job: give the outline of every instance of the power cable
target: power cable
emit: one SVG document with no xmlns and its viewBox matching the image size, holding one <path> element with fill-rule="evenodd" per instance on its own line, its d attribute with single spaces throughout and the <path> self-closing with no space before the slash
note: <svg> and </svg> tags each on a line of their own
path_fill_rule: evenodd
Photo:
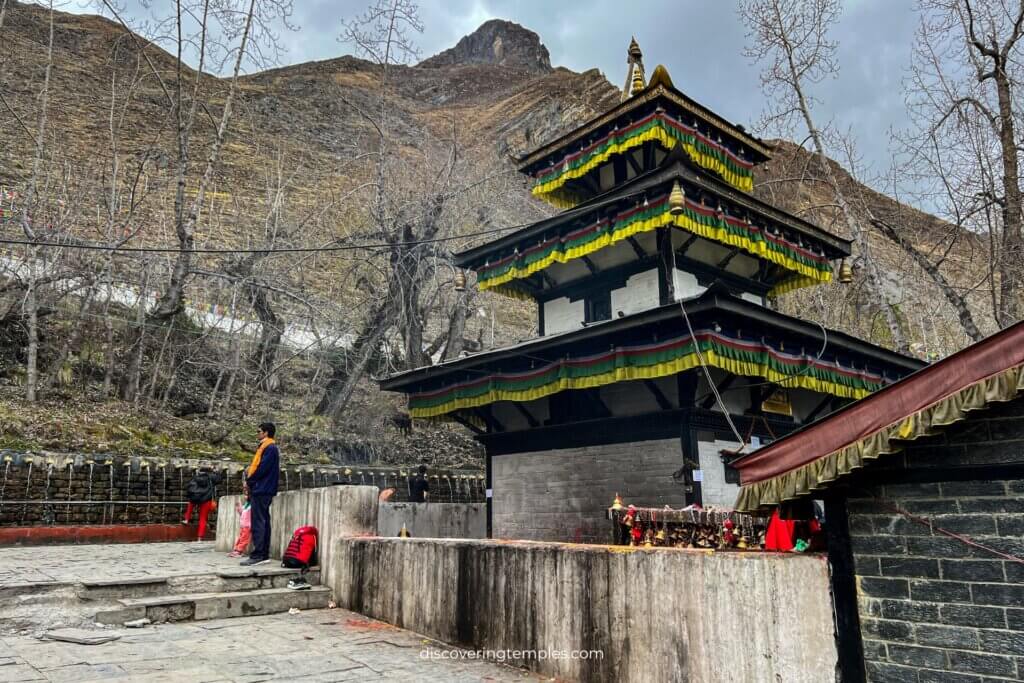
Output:
<svg viewBox="0 0 1024 683">
<path fill-rule="evenodd" d="M 318 253 L 351 251 L 365 249 L 391 248 L 398 246 L 410 246 L 451 241 L 515 230 L 533 225 L 533 222 L 450 236 L 390 243 L 375 243 L 356 245 L 340 245 L 307 247 L 244 248 L 203 248 L 183 249 L 179 247 L 135 247 L 82 243 L 51 241 L 38 241 L 0 237 L 0 244 L 77 250 L 131 253 L 163 253 L 172 254 L 183 253 L 206 254 L 267 254 L 290 253 Z"/>
</svg>

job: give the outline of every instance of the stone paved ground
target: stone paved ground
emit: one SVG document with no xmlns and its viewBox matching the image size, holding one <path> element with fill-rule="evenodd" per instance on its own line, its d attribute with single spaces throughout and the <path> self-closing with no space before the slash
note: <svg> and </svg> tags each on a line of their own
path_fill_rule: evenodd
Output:
<svg viewBox="0 0 1024 683">
<path fill-rule="evenodd" d="M 83 545 L 16 547 L 0 548 L 0 585 L 41 582 L 45 581 L 74 582 L 85 579 L 98 580 L 121 578 L 167 577 L 195 574 L 210 574 L 220 570 L 238 567 L 239 560 L 214 551 L 212 542 L 179 542 L 174 543 Z"/>
<path fill-rule="evenodd" d="M 259 681 L 365 681 L 399 679 L 407 681 L 507 681 L 540 680 L 533 675 L 500 664 L 475 661 L 423 660 L 419 653 L 425 648 L 448 649 L 443 645 L 414 634 L 342 609 L 315 610 L 266 616 L 146 626 L 142 629 L 103 628 L 101 632 L 119 634 L 121 639 L 100 645 L 83 645 L 45 640 L 45 630 L 70 626 L 100 629 L 90 618 L 99 605 L 77 601 L 72 588 L 58 590 L 59 597 L 36 602 L 28 595 L 23 603 L 8 603 L 0 617 L 9 627 L 0 629 L 0 682 L 43 681 L 78 683 L 87 681 L 202 682 L 225 681 L 252 683 Z M 142 544 L 0 548 L 0 593 L 5 585 L 41 582 L 74 583 L 83 580 L 179 576 L 210 573 L 238 566 L 238 561 L 214 551 L 211 543 Z"/>
<path fill-rule="evenodd" d="M 0 681 L 44 681 L 63 683 L 94 681 L 186 682 L 335 681 L 368 681 L 401 679 L 407 681 L 531 681 L 543 680 L 512 667 L 476 661 L 424 660 L 419 655 L 426 647 L 445 648 L 438 643 L 342 609 L 336 609 L 202 622 L 158 625 L 136 630 L 110 629 L 105 632 L 122 634 L 120 640 L 100 645 L 79 645 L 20 636 L 0 638 Z"/>
</svg>

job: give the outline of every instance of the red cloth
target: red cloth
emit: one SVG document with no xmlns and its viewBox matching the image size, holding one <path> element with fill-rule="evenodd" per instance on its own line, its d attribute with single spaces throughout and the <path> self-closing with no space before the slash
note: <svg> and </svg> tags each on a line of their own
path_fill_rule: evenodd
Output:
<svg viewBox="0 0 1024 683">
<path fill-rule="evenodd" d="M 251 527 L 247 526 L 240 527 L 240 529 L 238 537 L 233 547 L 233 551 L 240 554 L 245 554 L 251 541 Z"/>
<path fill-rule="evenodd" d="M 765 550 L 788 551 L 792 550 L 795 545 L 795 534 L 796 520 L 787 520 L 781 519 L 778 508 L 776 508 L 771 518 L 766 532 L 765 545 Z"/>
<path fill-rule="evenodd" d="M 214 500 L 209 500 L 198 504 L 199 519 L 198 534 L 198 539 L 202 540 L 205 535 L 209 513 L 214 507 Z M 185 523 L 191 520 L 193 510 L 196 508 L 196 503 L 188 502 L 184 518 Z"/>
</svg>

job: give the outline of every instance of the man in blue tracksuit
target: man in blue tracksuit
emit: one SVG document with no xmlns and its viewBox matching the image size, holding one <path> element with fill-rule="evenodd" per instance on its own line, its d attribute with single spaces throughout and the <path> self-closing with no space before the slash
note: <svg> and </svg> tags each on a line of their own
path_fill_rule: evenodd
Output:
<svg viewBox="0 0 1024 683">
<path fill-rule="evenodd" d="M 242 561 L 240 565 L 247 566 L 263 564 L 269 562 L 269 552 L 271 523 L 270 518 L 270 505 L 278 490 L 279 474 L 279 452 L 274 440 L 276 429 L 274 423 L 266 422 L 259 425 L 259 436 L 260 442 L 253 459 L 246 472 L 246 482 L 249 491 L 252 526 L 253 549 L 248 559 Z"/>
</svg>

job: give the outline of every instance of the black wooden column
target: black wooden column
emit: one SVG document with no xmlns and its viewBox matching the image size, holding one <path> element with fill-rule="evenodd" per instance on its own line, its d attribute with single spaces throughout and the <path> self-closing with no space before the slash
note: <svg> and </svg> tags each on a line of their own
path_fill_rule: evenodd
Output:
<svg viewBox="0 0 1024 683">
<path fill-rule="evenodd" d="M 845 495 L 837 493 L 825 498 L 825 526 L 835 615 L 836 641 L 838 655 L 839 677 L 840 683 L 865 683 L 865 673 L 862 640 L 859 619 L 854 561 L 850 538 L 848 513 Z"/>
</svg>

